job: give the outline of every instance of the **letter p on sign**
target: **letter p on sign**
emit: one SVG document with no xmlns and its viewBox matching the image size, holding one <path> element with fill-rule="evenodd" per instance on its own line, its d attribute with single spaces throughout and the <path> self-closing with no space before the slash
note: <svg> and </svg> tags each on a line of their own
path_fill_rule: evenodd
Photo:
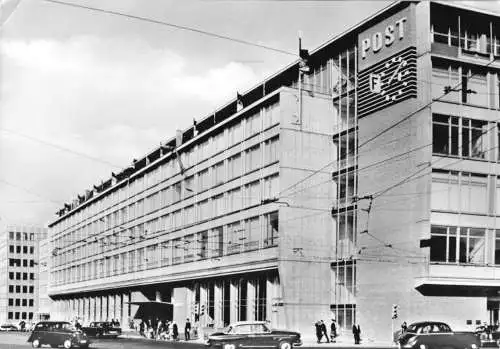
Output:
<svg viewBox="0 0 500 349">
<path fill-rule="evenodd" d="M 362 58 L 366 58 L 366 53 L 370 48 L 370 38 L 365 38 L 362 42 Z"/>
</svg>

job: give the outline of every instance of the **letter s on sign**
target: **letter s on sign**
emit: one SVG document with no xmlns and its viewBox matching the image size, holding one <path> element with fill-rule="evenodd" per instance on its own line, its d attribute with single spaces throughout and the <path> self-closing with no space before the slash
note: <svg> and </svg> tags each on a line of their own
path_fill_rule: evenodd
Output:
<svg viewBox="0 0 500 349">
<path fill-rule="evenodd" d="M 386 27 L 385 32 L 385 44 L 386 46 L 390 46 L 394 41 L 394 26 L 392 25 L 390 25 Z"/>
</svg>

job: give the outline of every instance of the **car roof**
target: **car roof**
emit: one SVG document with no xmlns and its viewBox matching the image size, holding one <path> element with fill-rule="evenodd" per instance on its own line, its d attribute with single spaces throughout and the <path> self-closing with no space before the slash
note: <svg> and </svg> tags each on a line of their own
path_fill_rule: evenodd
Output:
<svg viewBox="0 0 500 349">
<path fill-rule="evenodd" d="M 231 326 L 243 325 L 258 324 L 268 324 L 264 321 L 239 321 L 231 324 Z"/>
<path fill-rule="evenodd" d="M 435 321 L 422 321 L 420 322 L 416 322 L 409 325 L 410 326 L 423 326 L 433 324 L 437 324 L 449 326 L 449 325 L 443 322 Z"/>
<path fill-rule="evenodd" d="M 62 324 L 60 323 L 65 324 L 70 324 L 69 322 L 65 321 L 41 321 L 37 323 L 37 325 L 40 324 Z"/>
</svg>

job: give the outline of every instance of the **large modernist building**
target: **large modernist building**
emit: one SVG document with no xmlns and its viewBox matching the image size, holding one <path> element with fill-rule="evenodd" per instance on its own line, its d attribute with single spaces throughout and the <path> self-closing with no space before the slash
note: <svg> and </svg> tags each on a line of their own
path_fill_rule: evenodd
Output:
<svg viewBox="0 0 500 349">
<path fill-rule="evenodd" d="M 19 226 L 8 226 L 0 232 L 0 324 L 9 323 L 16 324 L 23 320 L 27 323 L 38 320 L 36 316 L 39 302 L 38 296 L 39 292 L 38 279 L 38 274 L 39 266 L 38 262 L 39 250 L 39 241 L 47 237 L 47 230 L 42 228 Z"/>
<path fill-rule="evenodd" d="M 499 152 L 500 134 L 500 16 L 439 2 L 399 1 L 336 37 L 289 66 L 165 142 L 126 169 L 94 187 L 63 208 L 50 226 L 53 246 L 50 295 L 56 301 L 57 317 L 79 316 L 85 320 L 120 318 L 122 322 L 137 317 L 170 317 L 182 323 L 188 317 L 204 325 L 222 326 L 231 321 L 261 319 L 311 335 L 314 320 L 335 317 L 343 329 L 358 321 L 366 338 L 389 340 L 393 305 L 398 305 L 398 322 L 431 319 L 446 321 L 455 329 L 464 329 L 481 321 L 498 322 L 500 303 L 500 210 Z"/>
</svg>

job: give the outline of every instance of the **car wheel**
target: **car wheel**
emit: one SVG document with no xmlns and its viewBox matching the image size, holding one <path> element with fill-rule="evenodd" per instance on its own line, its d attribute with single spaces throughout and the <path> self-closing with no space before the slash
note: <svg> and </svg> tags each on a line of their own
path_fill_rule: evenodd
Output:
<svg viewBox="0 0 500 349">
<path fill-rule="evenodd" d="M 32 342 L 32 347 L 34 348 L 38 348 L 40 347 L 40 343 L 39 339 L 34 339 Z"/>
<path fill-rule="evenodd" d="M 100 333 L 96 333 L 95 337 L 98 338 L 101 336 Z"/>
<path fill-rule="evenodd" d="M 278 348 L 281 349 L 292 349 L 292 344 L 290 342 L 286 341 L 282 341 L 281 343 L 280 341 Z"/>
<path fill-rule="evenodd" d="M 66 339 L 63 343 L 64 348 L 66 349 L 70 349 L 72 347 L 72 343 L 70 339 Z"/>
</svg>

